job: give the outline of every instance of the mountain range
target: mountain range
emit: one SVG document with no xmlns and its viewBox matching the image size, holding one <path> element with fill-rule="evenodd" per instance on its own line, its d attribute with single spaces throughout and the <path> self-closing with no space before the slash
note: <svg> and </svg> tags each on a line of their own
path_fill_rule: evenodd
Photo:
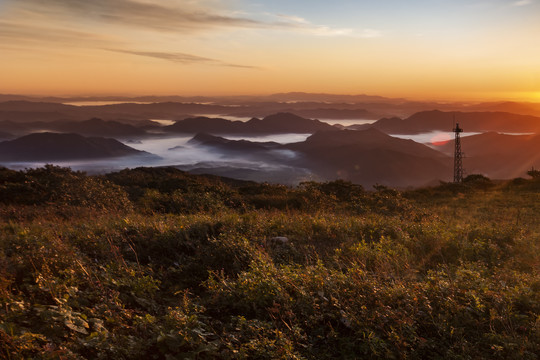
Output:
<svg viewBox="0 0 540 360">
<path fill-rule="evenodd" d="M 311 133 L 323 130 L 338 130 L 327 123 L 316 120 L 306 119 L 291 113 L 278 113 L 261 119 L 253 118 L 247 122 L 237 121 L 232 121 L 220 118 L 215 118 L 201 117 L 184 119 L 164 128 L 164 131 L 175 133 L 197 133 L 201 132 L 213 134 L 273 134 L 296 133 Z"/>
<path fill-rule="evenodd" d="M 376 183 L 400 187 L 417 186 L 440 180 L 448 180 L 451 170 L 449 157 L 429 147 L 410 140 L 399 139 L 385 134 L 375 129 L 361 131 L 344 130 L 340 131 L 319 131 L 302 142 L 283 145 L 267 142 L 236 141 L 206 134 L 197 134 L 191 142 L 203 146 L 219 149 L 222 153 L 234 155 L 240 153 L 246 154 L 251 158 L 258 158 L 265 162 L 270 158 L 279 160 L 282 164 L 308 169 L 319 178 L 327 180 L 344 179 L 369 186 Z M 285 153 L 278 153 L 279 150 L 293 152 L 295 156 Z"/>
<path fill-rule="evenodd" d="M 228 104 L 181 103 L 176 102 L 145 104 L 118 104 L 98 106 L 76 106 L 57 103 L 16 100 L 0 103 L 0 140 L 7 140 L 0 143 L 0 161 L 50 161 L 92 159 L 102 159 L 131 155 L 145 155 L 152 166 L 150 154 L 133 149 L 109 137 L 141 143 L 155 139 L 184 138 L 186 134 L 193 136 L 188 147 L 211 147 L 210 155 L 227 161 L 232 158 L 240 164 L 236 168 L 214 163 L 210 166 L 192 167 L 201 171 L 222 172 L 252 175 L 259 170 L 251 165 L 257 162 L 268 170 L 266 176 L 272 171 L 272 179 L 291 179 L 291 173 L 303 177 L 310 173 L 318 180 L 346 179 L 367 186 L 377 183 L 392 186 L 420 186 L 440 180 L 451 181 L 453 141 L 434 148 L 408 140 L 398 139 L 387 134 L 421 134 L 436 131 L 450 132 L 456 120 L 467 134 L 478 132 L 483 134 L 462 137 L 462 148 L 465 153 L 464 164 L 467 174 L 480 173 L 492 178 L 509 178 L 523 175 L 532 167 L 540 167 L 539 149 L 540 135 L 540 117 L 499 111 L 421 111 L 404 118 L 387 116 L 371 124 L 348 126 L 334 126 L 322 121 L 306 118 L 292 112 L 279 112 L 259 118 L 254 117 L 246 121 L 232 121 L 224 118 L 204 116 L 186 117 L 182 114 L 198 111 L 247 113 L 253 110 L 291 108 L 301 113 L 321 114 L 328 109 L 327 117 L 338 113 L 358 116 L 365 115 L 356 103 L 346 103 L 350 98 L 337 96 L 329 99 L 340 102 L 322 104 L 323 95 L 295 93 L 282 95 L 236 106 L 232 98 Z M 305 141 L 289 144 L 226 139 L 228 135 L 263 136 L 279 134 L 311 134 Z M 400 103 L 397 99 L 367 97 L 363 100 L 382 106 L 389 102 L 398 107 Z M 162 115 L 167 119 L 177 119 L 174 124 L 167 126 L 151 121 L 152 117 Z M 501 103 L 492 106 L 499 109 L 527 107 L 527 104 Z M 184 150 L 178 148 L 166 158 L 173 162 Z M 468 109 L 481 108 L 480 104 L 469 104 Z M 103 118 L 88 118 L 92 114 L 103 114 Z M 499 133 L 523 134 L 519 135 L 507 135 Z"/>
<path fill-rule="evenodd" d="M 424 133 L 434 131 L 451 131 L 457 121 L 466 132 L 483 132 L 490 131 L 514 133 L 535 133 L 540 132 L 540 117 L 528 115 L 522 115 L 504 112 L 445 112 L 437 110 L 432 111 L 424 111 L 416 113 L 405 119 L 395 117 L 391 118 L 384 118 L 377 121 L 372 124 L 350 126 L 349 128 L 359 130 L 372 127 L 389 134 L 411 134 Z"/>
<path fill-rule="evenodd" d="M 278 112 L 291 112 L 300 116 L 319 119 L 346 119 L 375 120 L 385 117 L 390 118 L 395 117 L 406 118 L 415 113 L 429 109 L 438 109 L 442 111 L 479 112 L 505 112 L 526 115 L 540 116 L 540 103 L 503 101 L 491 102 L 458 102 L 418 101 L 399 98 L 392 98 L 369 95 L 346 95 L 301 93 L 297 92 L 259 96 L 233 96 L 211 97 L 195 96 L 191 97 L 179 96 L 106 97 L 73 97 L 69 98 L 47 97 L 33 97 L 14 95 L 0 95 L 0 120 L 27 121 L 83 120 L 95 117 L 110 120 L 124 119 L 129 120 L 165 119 L 181 120 L 185 118 L 210 115 L 215 116 L 257 117 L 262 118 Z M 113 104 L 98 104 L 101 102 L 116 102 Z M 76 106 L 67 104 L 81 102 Z M 97 105 L 91 105 L 92 101 L 97 101 Z"/>
</svg>

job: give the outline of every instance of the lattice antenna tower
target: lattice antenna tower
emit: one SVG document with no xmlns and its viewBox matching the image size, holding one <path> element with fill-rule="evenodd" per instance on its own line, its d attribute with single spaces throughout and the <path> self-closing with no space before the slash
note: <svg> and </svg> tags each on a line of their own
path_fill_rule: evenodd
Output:
<svg viewBox="0 0 540 360">
<path fill-rule="evenodd" d="M 463 129 L 459 127 L 459 123 L 455 123 L 455 128 L 452 129 L 455 134 L 455 140 L 454 163 L 454 183 L 461 183 L 463 180 L 463 171 L 462 158 L 461 143 L 461 139 L 460 135 L 463 131 Z M 454 123 L 455 121 L 455 114 L 454 116 Z"/>
</svg>

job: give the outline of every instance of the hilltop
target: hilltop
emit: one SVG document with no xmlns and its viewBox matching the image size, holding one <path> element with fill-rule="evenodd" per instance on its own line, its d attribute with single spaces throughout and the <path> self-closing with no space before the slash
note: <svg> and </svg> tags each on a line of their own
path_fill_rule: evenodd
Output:
<svg viewBox="0 0 540 360">
<path fill-rule="evenodd" d="M 42 133 L 36 133 L 12 140 L 0 142 L 0 161 L 38 161 L 69 160 L 110 158 L 137 155 L 151 155 L 145 152 L 137 150 L 125 145 L 114 139 L 89 137 L 86 137 L 76 134 Z"/>
<path fill-rule="evenodd" d="M 184 133 L 200 133 L 200 132 L 212 134 L 272 134 L 295 133 L 311 133 L 322 130 L 329 130 L 336 129 L 330 125 L 317 120 L 306 119 L 294 114 L 288 113 L 277 113 L 266 117 L 262 119 L 253 118 L 247 122 L 237 121 L 232 121 L 220 118 L 210 118 L 204 117 L 190 118 L 179 121 L 172 125 L 165 127 L 165 131 L 169 132 Z"/>
<path fill-rule="evenodd" d="M 286 147 L 304 154 L 298 164 L 306 162 L 306 167 L 313 169 L 325 179 L 346 179 L 369 187 L 375 183 L 400 187 L 425 185 L 433 181 L 446 180 L 450 171 L 450 159 L 441 153 L 426 146 L 410 140 L 399 139 L 385 134 L 375 129 L 369 129 L 362 131 L 345 130 L 337 132 L 318 132 L 311 136 L 303 143 L 292 144 Z"/>
</svg>

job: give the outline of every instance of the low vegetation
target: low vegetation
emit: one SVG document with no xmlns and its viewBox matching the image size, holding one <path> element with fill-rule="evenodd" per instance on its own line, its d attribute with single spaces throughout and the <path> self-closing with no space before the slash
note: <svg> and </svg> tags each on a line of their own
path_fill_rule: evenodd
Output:
<svg viewBox="0 0 540 360">
<path fill-rule="evenodd" d="M 380 185 L 369 191 L 349 182 L 304 183 L 295 188 L 192 175 L 170 168 L 139 168 L 96 177 L 62 168 L 49 166 L 27 171 L 0 170 L 0 358 L 11 359 L 355 359 L 538 359 L 540 350 L 540 184 L 538 178 L 496 182 L 481 176 L 471 176 L 462 184 L 445 184 L 435 187 L 400 192 Z M 271 241 L 276 236 L 287 237 L 287 241 Z"/>
</svg>

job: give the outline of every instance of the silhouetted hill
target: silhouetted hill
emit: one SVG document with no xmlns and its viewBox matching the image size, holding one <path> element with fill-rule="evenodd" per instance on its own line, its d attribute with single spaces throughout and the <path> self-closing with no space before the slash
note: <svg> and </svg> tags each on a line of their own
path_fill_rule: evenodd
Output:
<svg viewBox="0 0 540 360">
<path fill-rule="evenodd" d="M 11 121 L 0 121 L 0 129 L 2 129 L 2 131 L 17 135 L 22 135 L 27 133 L 31 130 L 30 129 L 26 124 L 21 124 Z"/>
<path fill-rule="evenodd" d="M 326 179 L 335 179 L 342 178 L 368 186 L 376 183 L 393 186 L 416 186 L 423 185 L 438 179 L 445 180 L 449 179 L 451 173 L 450 158 L 439 152 L 411 140 L 405 140 L 392 137 L 374 129 L 362 131 L 355 131 L 345 130 L 337 132 L 319 132 L 311 136 L 304 142 L 289 145 L 285 147 L 303 154 L 300 163 Z"/>
<path fill-rule="evenodd" d="M 462 149 L 465 155 L 463 162 L 465 170 L 468 174 L 482 174 L 490 178 L 501 179 L 507 179 L 523 176 L 531 167 L 540 168 L 540 135 L 507 135 L 491 132 L 482 134 L 464 137 L 461 139 Z M 454 140 L 441 147 L 441 150 L 448 154 L 453 154 L 454 148 Z"/>
<path fill-rule="evenodd" d="M 0 128 L 4 130 L 19 135 L 17 136 L 27 135 L 31 133 L 47 131 L 51 132 L 74 133 L 87 136 L 122 137 L 133 136 L 142 136 L 147 133 L 143 128 L 128 124 L 123 123 L 116 121 L 107 121 L 96 118 L 83 121 L 72 121 L 68 120 L 60 121 L 42 121 L 24 122 L 20 123 L 11 121 L 0 121 Z M 152 124 L 156 127 L 160 127 L 156 124 Z M 145 125 L 145 122 L 140 125 Z"/>
<path fill-rule="evenodd" d="M 346 119 L 365 119 L 374 120 L 380 118 L 379 115 L 364 109 L 351 109 L 329 108 L 301 109 L 293 109 L 288 109 L 288 112 L 292 112 L 300 116 L 308 118 L 312 118 L 333 119 L 337 120 Z"/>
<path fill-rule="evenodd" d="M 408 153 L 412 155 L 416 155 L 437 158 L 445 157 L 440 152 L 424 145 L 408 139 L 401 139 L 390 136 L 376 129 L 368 129 L 361 131 L 344 130 L 337 132 L 318 132 L 307 138 L 305 142 L 301 143 L 292 144 L 288 147 L 304 150 L 331 148 L 350 145 L 369 147 L 383 147 L 392 150 Z"/>
<path fill-rule="evenodd" d="M 18 101 L 8 101 L 0 103 L 0 111 L 20 111 L 43 112 L 63 112 L 77 107 L 60 103 L 40 102 L 29 101 L 21 100 Z"/>
<path fill-rule="evenodd" d="M 257 142 L 245 140 L 231 140 L 203 133 L 199 133 L 189 141 L 190 144 L 199 146 L 203 146 L 211 148 L 223 155 L 243 159 L 255 160 L 260 161 L 266 164 L 270 163 L 286 165 L 288 160 L 287 156 L 278 150 L 284 148 L 281 144 L 274 142 Z"/>
<path fill-rule="evenodd" d="M 232 108 L 225 106 L 206 104 L 166 102 L 162 103 L 139 104 L 135 103 L 128 103 L 105 105 L 77 106 L 58 103 L 52 103 L 29 101 L 9 101 L 0 103 L 0 120 L 11 120 L 21 122 L 68 120 L 76 120 L 81 121 L 89 118 L 96 117 L 108 120 L 119 119 L 139 120 L 156 119 L 179 119 L 183 117 L 183 114 L 196 114 L 200 113 L 211 114 L 221 114 L 226 113 Z"/>
<path fill-rule="evenodd" d="M 55 121 L 63 119 L 69 119 L 74 117 L 68 113 L 58 112 L 30 111 L 0 111 L 0 121 L 13 121 L 21 123 L 31 122 L 38 121 Z"/>
<path fill-rule="evenodd" d="M 108 158 L 132 155 L 152 155 L 143 151 L 136 150 L 121 143 L 115 139 L 86 137 L 76 134 L 37 133 L 18 138 L 14 140 L 6 141 L 0 143 L 0 161 L 41 161 L 66 160 Z"/>
<path fill-rule="evenodd" d="M 254 118 L 246 123 L 246 127 L 250 132 L 259 133 L 313 133 L 317 131 L 334 130 L 332 126 L 326 123 L 316 120 L 306 119 L 291 113 L 279 113 L 270 115 L 261 120 Z"/>
<path fill-rule="evenodd" d="M 524 103 L 509 101 L 503 102 L 494 102 L 484 103 L 468 106 L 468 109 L 472 111 L 480 111 L 501 112 L 505 112 L 524 115 L 532 115 L 536 116 L 540 115 L 540 104 L 536 103 L 530 103 L 526 102 Z"/>
<path fill-rule="evenodd" d="M 317 132 L 304 141 L 298 143 L 282 145 L 273 142 L 263 143 L 240 140 L 230 140 L 206 134 L 197 134 L 190 142 L 196 144 L 212 147 L 222 154 L 249 159 L 257 158 L 263 161 L 270 160 L 286 166 L 294 166 L 299 169 L 309 169 L 317 179 L 330 180 L 341 178 L 353 181 L 369 187 L 375 183 L 400 187 L 424 185 L 439 180 L 449 180 L 451 175 L 451 158 L 438 151 L 413 141 L 395 138 L 373 129 L 363 131 L 338 130 Z M 229 169 L 229 176 L 235 169 Z"/>
<path fill-rule="evenodd" d="M 202 145 L 217 148 L 226 151 L 237 151 L 245 154 L 249 154 L 249 152 L 258 151 L 265 151 L 271 149 L 280 147 L 281 144 L 274 142 L 255 142 L 244 140 L 231 140 L 216 136 L 204 133 L 199 133 L 190 140 L 189 143 Z"/>
<path fill-rule="evenodd" d="M 220 118 L 198 117 L 190 118 L 178 121 L 172 125 L 164 127 L 164 131 L 178 133 L 188 133 L 195 134 L 200 132 L 205 133 L 223 134 L 224 133 L 239 133 L 243 123 L 240 121 L 232 121 Z"/>
<path fill-rule="evenodd" d="M 17 101 L 0 102 L 0 121 L 26 122 L 45 121 L 52 121 L 73 118 L 73 113 L 81 110 L 74 106 L 57 103 L 42 102 L 34 101 L 19 100 Z"/>
<path fill-rule="evenodd" d="M 468 132 L 481 132 L 492 131 L 517 133 L 540 132 L 540 117 L 507 113 L 503 112 L 445 112 L 434 110 L 419 112 L 403 120 L 399 118 L 384 118 L 370 125 L 365 125 L 353 126 L 350 128 L 359 129 L 365 129 L 369 127 L 375 128 L 389 134 L 411 134 L 428 132 L 433 131 L 451 131 L 454 121 L 459 122 L 462 128 Z"/>
<path fill-rule="evenodd" d="M 392 99 L 380 96 L 368 95 L 363 94 L 359 95 L 347 95 L 337 94 L 317 93 L 295 92 L 290 92 L 288 93 L 278 93 L 267 96 L 266 98 L 278 101 L 286 102 L 297 101 L 338 102 L 375 102 L 398 101 L 402 101 L 405 99 Z"/>
<path fill-rule="evenodd" d="M 52 130 L 69 133 L 76 133 L 89 136 L 111 136 L 115 137 L 132 136 L 141 136 L 146 134 L 146 131 L 140 128 L 128 124 L 124 124 L 116 121 L 107 121 L 97 118 L 93 118 L 89 120 L 77 122 L 67 121 L 44 124 L 48 130 Z"/>
<path fill-rule="evenodd" d="M 10 139 L 14 137 L 12 134 L 2 131 L 0 131 L 0 139 L 6 140 L 4 139 Z"/>
<path fill-rule="evenodd" d="M 484 103 L 416 101 L 399 98 L 386 98 L 381 96 L 297 93 L 285 93 L 265 96 L 229 96 L 219 97 L 197 96 L 186 97 L 180 96 L 103 97 L 73 97 L 69 98 L 47 97 L 28 97 L 16 95 L 0 95 L 0 101 L 12 102 L 10 109 L 21 113 L 3 117 L 0 105 L 0 120 L 29 121 L 46 121 L 66 119 L 84 120 L 93 117 L 97 117 L 109 120 L 121 118 L 130 119 L 180 119 L 211 114 L 217 116 L 224 115 L 244 117 L 262 117 L 279 112 L 291 112 L 303 117 L 312 118 L 341 119 L 376 119 L 395 116 L 405 118 L 415 113 L 429 109 L 438 109 L 443 111 L 482 112 L 506 112 L 518 114 L 540 116 L 540 104 L 527 102 L 488 102 Z M 90 103 L 94 101 L 122 101 L 120 104 L 85 106 L 52 106 L 81 101 Z M 27 106 L 31 102 L 39 105 Z M 54 105 L 45 105 L 45 101 Z M 136 102 L 149 102 L 143 104 Z M 38 111 L 42 112 L 37 116 Z"/>
<path fill-rule="evenodd" d="M 173 125 L 165 127 L 165 131 L 181 133 L 199 133 L 201 132 L 213 134 L 268 134 L 291 133 L 311 133 L 322 130 L 330 130 L 334 129 L 331 125 L 315 120 L 306 119 L 290 113 L 279 113 L 260 119 L 254 118 L 246 122 L 225 120 L 220 118 L 209 118 L 205 117 L 189 118 L 184 120 L 178 121 Z"/>
</svg>

